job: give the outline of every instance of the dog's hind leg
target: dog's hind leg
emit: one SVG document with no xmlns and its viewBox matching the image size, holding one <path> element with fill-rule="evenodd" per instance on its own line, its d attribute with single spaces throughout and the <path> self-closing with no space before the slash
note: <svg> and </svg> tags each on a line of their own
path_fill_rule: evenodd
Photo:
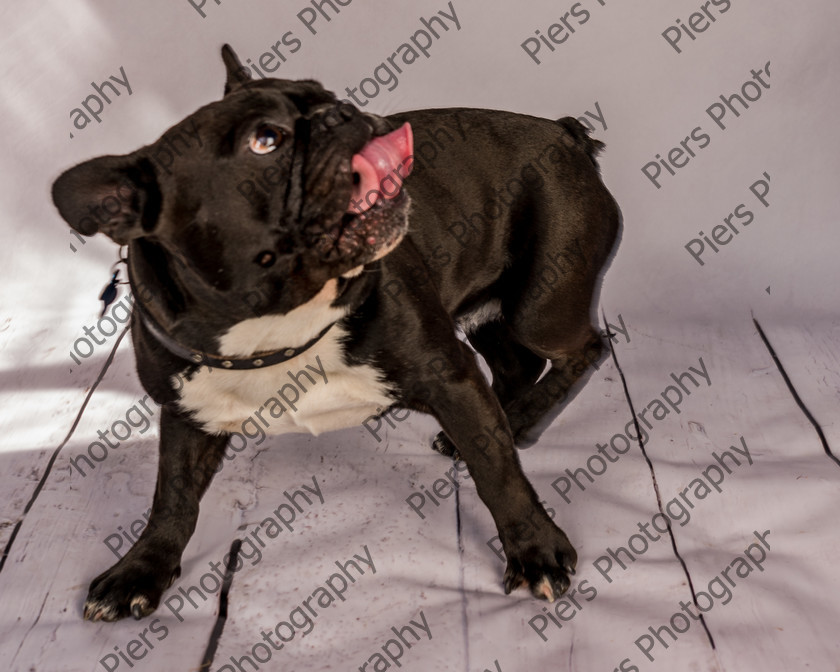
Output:
<svg viewBox="0 0 840 672">
<path fill-rule="evenodd" d="M 553 192 L 554 198 L 534 206 L 534 216 L 555 223 L 541 227 L 529 254 L 514 271 L 520 280 L 517 296 L 509 296 L 503 310 L 514 339 L 535 356 L 549 360 L 552 366 L 541 379 L 504 406 L 516 442 L 519 446 L 530 429 L 543 429 L 584 384 L 588 372 L 606 355 L 603 342 L 595 326 L 594 311 L 600 292 L 600 283 L 620 229 L 621 221 L 619 209 L 599 180 L 589 178 L 574 199 L 563 188 Z M 558 221 L 556 212 L 564 215 Z"/>
<path fill-rule="evenodd" d="M 537 355 L 516 341 L 508 323 L 502 318 L 482 325 L 466 336 L 473 347 L 486 361 L 492 373 L 492 388 L 504 408 L 534 384 L 546 367 L 546 359 Z"/>
<path fill-rule="evenodd" d="M 519 445 L 525 442 L 526 434 L 535 427 L 544 428 L 557 416 L 564 406 L 582 386 L 592 366 L 598 364 L 605 354 L 601 337 L 595 329 L 588 327 L 586 336 L 574 345 L 550 353 L 551 367 L 537 383 L 523 392 L 519 397 L 505 406 L 505 411 L 508 417 L 515 442 Z"/>
<path fill-rule="evenodd" d="M 480 325 L 474 330 L 467 333 L 468 340 L 475 350 L 485 359 L 492 374 L 492 389 L 504 409 L 532 387 L 546 367 L 547 360 L 533 353 L 515 340 L 509 325 L 502 317 Z M 440 432 L 433 441 L 433 448 L 444 455 L 456 457 L 454 446 L 444 433 Z"/>
</svg>

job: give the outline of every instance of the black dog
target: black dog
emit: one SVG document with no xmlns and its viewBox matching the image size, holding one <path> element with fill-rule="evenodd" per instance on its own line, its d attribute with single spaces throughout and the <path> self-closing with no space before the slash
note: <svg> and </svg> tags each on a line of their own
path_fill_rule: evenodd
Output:
<svg viewBox="0 0 840 672">
<path fill-rule="evenodd" d="M 552 121 L 504 112 L 469 109 L 422 110 L 383 118 L 359 111 L 312 81 L 250 80 L 228 45 L 221 50 L 228 73 L 224 99 L 202 108 L 164 134 L 160 140 L 129 155 L 96 157 L 67 171 L 53 185 L 53 199 L 64 220 L 85 236 L 101 231 L 128 249 L 128 271 L 135 298 L 132 333 L 140 382 L 162 407 L 158 480 L 149 524 L 130 552 L 92 582 L 83 613 L 92 620 L 148 616 L 180 572 L 180 557 L 196 525 L 200 500 L 223 457 L 229 434 L 259 409 L 271 432 L 319 432 L 355 425 L 393 405 L 433 414 L 443 429 L 433 443 L 439 452 L 464 459 L 480 496 L 494 518 L 507 559 L 505 592 L 525 584 L 536 597 L 552 600 L 567 590 L 577 556 L 565 534 L 551 521 L 521 469 L 514 444 L 569 395 L 569 389 L 601 355 L 602 343 L 590 319 L 601 273 L 617 239 L 621 219 L 616 204 L 600 180 L 595 158 L 600 146 L 573 117 Z M 322 371 L 325 379 L 288 410 L 273 396 L 290 371 Z M 435 166 L 412 164 L 412 130 L 438 143 Z M 482 376 L 473 351 L 455 336 L 459 324 L 493 371 L 492 388 Z"/>
</svg>

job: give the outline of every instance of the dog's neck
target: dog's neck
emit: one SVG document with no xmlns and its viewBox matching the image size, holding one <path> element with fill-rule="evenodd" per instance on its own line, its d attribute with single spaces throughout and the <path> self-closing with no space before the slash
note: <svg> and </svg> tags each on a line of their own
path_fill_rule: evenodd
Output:
<svg viewBox="0 0 840 672">
<path fill-rule="evenodd" d="M 163 327 L 156 322 L 139 300 L 135 300 L 135 308 L 138 312 L 142 323 L 155 340 L 171 353 L 194 365 L 232 370 L 247 370 L 264 368 L 287 361 L 301 354 L 314 345 L 336 324 L 337 320 L 329 323 L 318 333 L 308 341 L 297 347 L 288 347 L 267 351 L 252 352 L 251 356 L 245 357 L 219 356 L 189 347 L 179 342 L 166 332 Z M 258 320 L 265 318 L 254 318 Z"/>
<path fill-rule="evenodd" d="M 368 292 L 370 284 L 361 272 L 351 272 L 342 277 L 329 280 L 317 294 L 307 302 L 282 315 L 268 314 L 258 317 L 244 319 L 231 325 L 220 326 L 214 348 L 190 343 L 174 333 L 172 326 L 184 321 L 173 314 L 172 302 L 149 289 L 149 283 L 144 281 L 137 268 L 129 261 L 128 274 L 135 298 L 135 308 L 145 329 L 162 346 L 171 353 L 191 364 L 213 368 L 243 370 L 263 368 L 284 362 L 301 354 L 317 343 L 337 323 L 361 304 Z M 176 297 L 176 303 L 180 303 L 182 298 L 188 301 L 190 297 Z"/>
</svg>

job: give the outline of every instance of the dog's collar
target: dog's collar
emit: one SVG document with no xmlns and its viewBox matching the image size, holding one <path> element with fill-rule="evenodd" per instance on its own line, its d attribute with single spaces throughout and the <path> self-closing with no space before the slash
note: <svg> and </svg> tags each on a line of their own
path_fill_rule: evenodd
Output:
<svg viewBox="0 0 840 672">
<path fill-rule="evenodd" d="M 284 348 L 279 350 L 260 352 L 246 358 L 228 357 L 219 357 L 183 345 L 170 336 L 154 319 L 141 303 L 139 297 L 135 300 L 134 305 L 144 325 L 153 336 L 166 349 L 173 354 L 196 365 L 229 370 L 250 370 L 263 368 L 285 362 L 299 355 L 311 347 L 317 342 L 334 326 L 335 322 L 330 323 L 318 334 L 306 343 L 296 348 Z"/>
</svg>

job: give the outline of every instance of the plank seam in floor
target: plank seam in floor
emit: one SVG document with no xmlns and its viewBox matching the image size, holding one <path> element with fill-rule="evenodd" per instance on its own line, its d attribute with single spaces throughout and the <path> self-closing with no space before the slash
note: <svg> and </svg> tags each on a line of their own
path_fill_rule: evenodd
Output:
<svg viewBox="0 0 840 672">
<path fill-rule="evenodd" d="M 10 665 L 13 665 L 31 633 L 38 624 L 43 613 L 44 608 L 50 595 L 49 591 L 47 591 L 35 619 L 26 632 L 26 633 L 21 640 L 15 653 L 10 662 Z"/>
<path fill-rule="evenodd" d="M 642 436 L 641 428 L 634 408 L 624 373 L 618 361 L 616 352 L 613 346 L 612 340 L 609 336 L 609 328 L 607 327 L 607 340 L 613 360 L 622 383 L 625 395 L 632 417 L 639 447 L 650 471 L 657 504 L 658 510 L 665 520 L 673 551 L 682 568 L 687 580 L 693 603 L 698 609 L 700 621 L 713 651 L 717 648 L 715 642 L 706 622 L 703 614 L 698 605 L 693 581 L 686 563 L 679 552 L 669 516 L 665 514 L 662 504 L 662 500 L 653 464 L 647 453 Z M 606 314 L 602 312 L 604 324 L 609 325 Z M 721 661 L 717 661 L 719 669 Z"/>
<path fill-rule="evenodd" d="M 800 409 L 814 428 L 822 444 L 825 454 L 838 466 L 840 466 L 840 458 L 834 455 L 823 431 L 816 419 L 801 399 L 775 351 L 765 333 L 756 318 L 752 315 L 752 319 L 760 337 L 772 358 L 787 387 L 794 399 Z"/>
<path fill-rule="evenodd" d="M 465 672 L 469 672 L 470 666 L 469 643 L 469 625 L 467 605 L 467 597 L 464 585 L 464 546 L 462 537 L 460 491 L 460 476 L 456 474 L 459 484 L 455 491 L 456 536 L 459 558 L 459 591 L 461 595 L 462 623 L 462 632 L 464 644 L 465 668 Z"/>
</svg>

